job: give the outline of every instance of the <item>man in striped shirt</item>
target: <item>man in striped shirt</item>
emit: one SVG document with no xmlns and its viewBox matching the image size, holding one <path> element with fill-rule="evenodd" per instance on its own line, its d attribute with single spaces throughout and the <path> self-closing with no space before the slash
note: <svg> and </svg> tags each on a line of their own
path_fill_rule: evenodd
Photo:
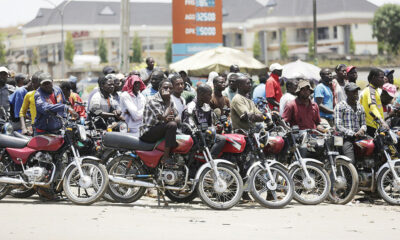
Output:
<svg viewBox="0 0 400 240">
<path fill-rule="evenodd" d="M 356 84 L 351 82 L 346 85 L 344 89 L 347 97 L 347 101 L 342 101 L 337 104 L 334 110 L 334 116 L 335 124 L 337 131 L 343 134 L 344 138 L 342 150 L 344 155 L 350 158 L 354 164 L 355 158 L 354 153 L 353 144 L 356 138 L 364 135 L 367 129 L 366 125 L 364 109 L 358 101 L 358 92 L 360 89 Z"/>
</svg>

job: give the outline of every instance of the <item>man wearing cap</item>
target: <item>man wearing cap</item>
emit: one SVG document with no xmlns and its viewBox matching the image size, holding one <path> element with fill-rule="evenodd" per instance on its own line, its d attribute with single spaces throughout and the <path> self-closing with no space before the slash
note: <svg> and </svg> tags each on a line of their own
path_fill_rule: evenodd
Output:
<svg viewBox="0 0 400 240">
<path fill-rule="evenodd" d="M 393 74 L 395 70 L 386 70 L 384 71 L 385 77 L 385 81 L 386 79 L 385 83 L 395 84 L 394 83 L 394 78 Z"/>
<path fill-rule="evenodd" d="M 279 63 L 272 63 L 269 69 L 271 72 L 270 76 L 267 80 L 265 90 L 266 88 L 266 97 L 269 104 L 270 109 L 273 110 L 275 107 L 278 111 L 279 109 L 279 103 L 282 96 L 282 92 L 279 79 L 281 77 L 283 68 Z"/>
<path fill-rule="evenodd" d="M 343 145 L 342 150 L 344 155 L 350 158 L 353 163 L 355 162 L 355 158 L 353 145 L 357 137 L 365 136 L 364 135 L 367 129 L 365 118 L 365 113 L 363 108 L 358 102 L 358 92 L 360 89 L 355 83 L 351 82 L 344 87 L 347 99 L 346 101 L 342 101 L 337 104 L 334 110 L 335 120 L 335 126 L 338 132 L 342 133 L 344 137 Z"/>
<path fill-rule="evenodd" d="M 376 131 L 377 126 L 374 120 L 375 118 L 379 119 L 383 127 L 388 128 L 389 127 L 384 120 L 383 108 L 381 100 L 378 89 L 382 87 L 384 82 L 384 72 L 381 70 L 376 68 L 372 68 L 368 76 L 369 85 L 364 89 L 360 97 L 360 102 L 364 109 L 366 116 L 367 132 L 369 136 L 374 136 Z"/>
<path fill-rule="evenodd" d="M 287 103 L 283 113 L 282 118 L 292 126 L 298 125 L 300 130 L 307 129 L 314 129 L 323 130 L 323 127 L 319 125 L 321 120 L 318 105 L 309 98 L 313 90 L 308 80 L 299 80 L 298 86 L 296 90 L 297 98 Z"/>
<path fill-rule="evenodd" d="M 356 83 L 356 81 L 358 77 L 358 76 L 357 72 L 356 67 L 352 66 L 348 66 L 346 69 L 347 77 L 348 81 L 351 82 Z"/>
<path fill-rule="evenodd" d="M 36 108 L 37 113 L 34 126 L 35 126 L 35 135 L 50 134 L 48 133 L 58 134 L 58 133 L 62 126 L 62 122 L 55 116 L 48 112 L 49 111 L 57 114 L 63 117 L 68 110 L 74 117 L 78 117 L 76 113 L 72 108 L 65 104 L 66 101 L 61 89 L 57 86 L 53 86 L 53 80 L 51 75 L 47 73 L 43 73 L 39 75 L 40 85 L 34 96 L 35 100 Z"/>
<path fill-rule="evenodd" d="M 6 84 L 10 73 L 8 69 L 7 68 L 2 66 L 1 68 L 0 66 L 0 107 L 3 107 L 5 111 L 0 111 L 0 118 L 4 118 L 5 116 L 4 114 L 8 112 L 9 110 L 10 105 L 9 102 L 9 88 L 8 84 Z"/>
<path fill-rule="evenodd" d="M 331 88 L 332 83 L 332 79 L 333 79 L 331 71 L 328 69 L 322 69 L 320 72 L 321 79 L 321 83 L 318 84 L 314 91 L 314 99 L 315 101 L 318 105 L 320 112 L 320 116 L 326 120 L 327 120 L 332 127 L 333 123 L 333 94 Z"/>
<path fill-rule="evenodd" d="M 333 80 L 332 83 L 332 89 L 334 97 L 334 106 L 340 102 L 346 100 L 346 95 L 344 89 L 345 86 L 348 81 L 346 80 L 347 74 L 346 69 L 346 65 L 344 64 L 338 64 L 335 69 L 336 75 Z"/>
</svg>

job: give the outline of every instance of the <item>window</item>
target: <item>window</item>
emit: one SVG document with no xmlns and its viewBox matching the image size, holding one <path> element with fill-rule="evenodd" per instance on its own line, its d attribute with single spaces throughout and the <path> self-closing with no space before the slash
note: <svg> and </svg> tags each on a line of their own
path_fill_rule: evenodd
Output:
<svg viewBox="0 0 400 240">
<path fill-rule="evenodd" d="M 271 36 L 272 40 L 276 40 L 277 38 L 277 32 L 275 31 L 273 31 L 271 35 L 273 36 Z"/>
<path fill-rule="evenodd" d="M 234 46 L 242 46 L 242 34 L 240 33 L 235 33 L 234 36 Z"/>
<path fill-rule="evenodd" d="M 296 38 L 297 42 L 308 42 L 309 35 L 311 31 L 311 29 L 305 28 L 300 28 L 302 29 L 297 29 L 296 32 Z"/>
<path fill-rule="evenodd" d="M 337 26 L 334 26 L 333 29 L 333 39 L 337 39 Z"/>
<path fill-rule="evenodd" d="M 329 39 L 329 28 L 327 27 L 320 27 L 322 28 L 318 28 L 317 33 L 318 31 L 318 40 L 324 40 Z"/>
</svg>

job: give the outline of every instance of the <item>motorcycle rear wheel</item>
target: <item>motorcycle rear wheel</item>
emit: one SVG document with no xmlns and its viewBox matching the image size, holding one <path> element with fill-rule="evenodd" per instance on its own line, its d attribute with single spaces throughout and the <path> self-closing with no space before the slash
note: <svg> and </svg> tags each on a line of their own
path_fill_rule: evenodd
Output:
<svg viewBox="0 0 400 240">
<path fill-rule="evenodd" d="M 388 168 L 384 168 L 379 174 L 377 180 L 377 189 L 379 193 L 379 194 L 384 200 L 390 204 L 395 205 L 400 205 L 400 188 L 399 184 L 396 184 L 395 181 L 394 177 L 390 169 Z M 394 169 L 399 176 L 400 174 L 400 166 L 394 166 Z"/>
<path fill-rule="evenodd" d="M 241 177 L 237 170 L 226 164 L 219 164 L 217 168 L 224 185 L 221 189 L 217 190 L 216 176 L 215 175 L 213 169 L 209 168 L 204 169 L 199 178 L 199 183 L 197 191 L 201 200 L 207 205 L 212 208 L 218 210 L 224 210 L 229 209 L 238 204 L 241 198 L 243 191 L 243 182 Z"/>
<path fill-rule="evenodd" d="M 0 200 L 6 196 L 8 195 L 11 190 L 10 185 L 4 183 L 0 183 Z M 3 163 L 1 161 L 0 164 L 0 172 L 4 172 L 8 170 L 7 169 Z"/>
<path fill-rule="evenodd" d="M 274 209 L 283 207 L 290 203 L 291 200 L 293 199 L 294 187 L 293 181 L 287 172 L 282 167 L 278 166 L 271 166 L 270 169 L 276 184 L 276 190 L 271 190 L 270 185 L 270 181 L 271 179 L 267 171 L 259 167 L 253 170 L 249 178 L 250 182 L 250 192 L 253 198 L 261 205 L 265 207 Z"/>
<path fill-rule="evenodd" d="M 28 189 L 23 186 L 20 186 L 22 187 L 12 189 L 9 194 L 13 197 L 16 198 L 28 198 L 32 196 L 36 193 L 36 190 L 32 188 L 30 188 Z"/>
<path fill-rule="evenodd" d="M 144 187 L 140 187 L 121 185 L 117 183 L 113 183 L 110 181 L 108 185 L 107 193 L 116 201 L 122 203 L 130 203 L 134 202 L 138 200 L 145 194 L 146 188 Z M 145 170 L 140 166 L 136 160 L 130 157 L 126 156 L 120 156 L 110 161 L 107 165 L 107 170 L 109 175 L 116 175 L 126 178 L 127 166 L 130 161 L 132 161 L 132 164 L 130 168 L 134 171 L 136 175 L 145 174 Z"/>
<path fill-rule="evenodd" d="M 196 190 L 189 192 L 188 191 L 184 192 L 180 191 L 167 190 L 166 189 L 165 194 L 172 202 L 183 203 L 189 203 L 193 201 L 198 195 Z"/>
<path fill-rule="evenodd" d="M 308 162 L 306 166 L 308 172 L 315 182 L 315 186 L 311 189 L 306 189 L 303 183 L 307 179 L 303 170 L 300 166 L 296 165 L 289 170 L 289 173 L 294 183 L 294 199 L 300 203 L 307 205 L 315 205 L 320 203 L 324 201 L 328 196 L 329 192 L 331 188 L 331 184 L 328 173 L 320 166 L 312 162 Z"/>
<path fill-rule="evenodd" d="M 331 172 L 333 170 L 330 168 L 328 168 L 328 173 L 331 178 L 331 182 L 332 186 L 328 196 L 331 203 L 336 204 L 340 204 L 344 205 L 351 201 L 357 193 L 359 180 L 357 171 L 352 163 L 342 160 L 336 160 L 336 168 L 337 170 L 336 175 L 338 178 L 343 177 L 346 182 L 346 187 L 337 188 L 335 185 L 335 181 Z"/>
<path fill-rule="evenodd" d="M 89 177 L 91 180 L 83 179 L 79 172 L 77 167 L 74 166 L 68 169 L 65 175 L 63 183 L 63 189 L 65 193 L 69 200 L 78 205 L 89 205 L 94 203 L 100 199 L 106 191 L 108 184 L 108 175 L 105 166 L 95 161 L 87 160 L 82 163 L 81 167 L 85 177 Z M 86 184 L 88 186 L 81 186 Z"/>
</svg>

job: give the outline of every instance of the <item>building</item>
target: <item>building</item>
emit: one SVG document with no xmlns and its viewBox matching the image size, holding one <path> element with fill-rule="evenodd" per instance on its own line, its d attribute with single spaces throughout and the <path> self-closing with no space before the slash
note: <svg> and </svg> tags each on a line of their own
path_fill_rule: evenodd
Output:
<svg viewBox="0 0 400 240">
<path fill-rule="evenodd" d="M 118 66 L 119 55 L 120 15 L 120 2 L 100 2 L 74 0 L 68 3 L 64 2 L 53 9 L 40 9 L 34 19 L 23 26 L 19 35 L 11 37 L 7 42 L 9 61 L 16 63 L 17 71 L 26 71 L 26 63 L 32 65 L 36 60 L 41 68 L 60 77 L 61 47 L 61 12 L 63 8 L 63 27 L 65 32 L 71 32 L 74 41 L 76 54 L 91 55 L 98 55 L 99 38 L 104 38 L 107 46 L 109 64 Z M 248 54 L 253 54 L 253 43 L 257 37 L 261 44 L 261 60 L 268 62 L 280 58 L 280 44 L 285 34 L 290 56 L 296 58 L 305 58 L 308 52 L 308 42 L 312 27 L 312 1 L 298 0 L 279 0 L 273 9 L 263 7 L 258 0 L 223 0 L 223 45 L 241 49 Z M 350 36 L 354 38 L 355 50 L 354 55 L 377 55 L 377 44 L 376 39 L 372 38 L 372 26 L 369 24 L 377 7 L 366 0 L 318 0 L 317 12 L 318 28 L 317 32 L 319 53 L 327 57 L 339 57 L 350 54 Z M 171 3 L 159 3 L 131 2 L 130 29 L 131 42 L 135 35 L 141 39 L 143 52 L 142 56 L 153 56 L 159 65 L 166 65 L 165 58 L 165 47 L 172 34 Z M 75 71 L 74 66 L 68 66 L 68 72 Z"/>
</svg>

